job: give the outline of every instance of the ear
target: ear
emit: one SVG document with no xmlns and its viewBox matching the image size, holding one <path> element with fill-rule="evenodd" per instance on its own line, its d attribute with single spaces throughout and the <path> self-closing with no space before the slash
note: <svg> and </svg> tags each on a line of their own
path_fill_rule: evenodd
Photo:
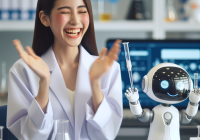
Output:
<svg viewBox="0 0 200 140">
<path fill-rule="evenodd" d="M 44 26 L 49 27 L 50 25 L 50 21 L 48 16 L 46 15 L 45 14 L 43 10 L 39 12 L 39 17 L 41 21 L 41 22 Z"/>
</svg>

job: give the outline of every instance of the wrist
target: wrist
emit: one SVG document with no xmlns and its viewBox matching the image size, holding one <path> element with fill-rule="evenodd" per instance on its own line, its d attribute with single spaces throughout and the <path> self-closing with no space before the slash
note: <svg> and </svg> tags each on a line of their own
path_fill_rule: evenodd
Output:
<svg viewBox="0 0 200 140">
<path fill-rule="evenodd" d="M 44 86 L 45 85 L 49 85 L 50 81 L 50 77 L 45 77 L 47 78 L 40 78 L 39 84 Z"/>
<path fill-rule="evenodd" d="M 100 80 L 90 80 L 90 83 L 92 87 L 101 87 L 101 83 Z"/>
</svg>

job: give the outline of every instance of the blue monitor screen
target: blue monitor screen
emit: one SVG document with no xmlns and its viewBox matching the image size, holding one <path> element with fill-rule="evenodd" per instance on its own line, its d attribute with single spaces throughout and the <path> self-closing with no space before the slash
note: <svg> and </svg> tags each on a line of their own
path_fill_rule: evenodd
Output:
<svg viewBox="0 0 200 140">
<path fill-rule="evenodd" d="M 142 90 L 141 84 L 144 76 L 148 73 L 150 69 L 159 64 L 167 62 L 177 64 L 185 69 L 189 74 L 192 80 L 194 81 L 194 73 L 200 73 L 200 41 L 194 40 L 123 40 L 123 42 L 129 42 L 129 49 L 130 57 L 132 64 L 132 71 L 133 81 L 134 87 L 138 88 L 139 92 L 140 99 L 139 100 L 142 106 L 145 107 L 152 108 L 160 103 L 157 102 L 148 97 Z M 129 104 L 128 100 L 124 94 L 126 90 L 130 87 L 130 82 L 125 58 L 124 47 L 121 43 L 121 53 L 119 54 L 119 58 L 118 63 L 120 64 L 122 80 L 123 104 L 124 108 L 128 108 Z M 183 102 L 173 105 L 180 109 L 186 108 L 189 100 L 188 99 Z M 107 40 L 107 46 L 108 50 L 111 48 L 115 40 Z M 163 84 L 164 86 L 168 86 L 164 83 Z"/>
</svg>

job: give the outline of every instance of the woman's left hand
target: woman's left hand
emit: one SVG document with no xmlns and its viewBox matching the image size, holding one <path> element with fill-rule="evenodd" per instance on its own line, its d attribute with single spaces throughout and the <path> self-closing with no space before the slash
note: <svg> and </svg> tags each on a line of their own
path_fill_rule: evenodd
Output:
<svg viewBox="0 0 200 140">
<path fill-rule="evenodd" d="M 90 80 L 91 82 L 100 81 L 100 80 L 106 72 L 108 72 L 112 65 L 115 60 L 118 60 L 118 56 L 120 52 L 120 46 L 121 40 L 116 40 L 107 55 L 106 56 L 107 50 L 108 49 L 104 48 L 102 49 L 100 53 L 100 57 L 96 60 L 95 60 L 90 69 L 89 76 L 90 74 Z"/>
</svg>

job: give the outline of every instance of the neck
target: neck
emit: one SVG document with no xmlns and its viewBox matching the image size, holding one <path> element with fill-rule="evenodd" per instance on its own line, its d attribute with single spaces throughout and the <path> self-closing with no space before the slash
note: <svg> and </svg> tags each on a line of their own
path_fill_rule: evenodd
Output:
<svg viewBox="0 0 200 140">
<path fill-rule="evenodd" d="M 172 105 L 163 103 L 161 105 L 165 107 L 170 107 Z"/>
<path fill-rule="evenodd" d="M 77 65 L 79 62 L 79 50 L 78 46 L 74 47 L 60 44 L 61 43 L 57 43 L 55 40 L 55 43 L 53 45 L 53 50 L 58 63 L 60 67 L 71 66 L 71 67 L 76 66 L 77 66 Z"/>
</svg>

